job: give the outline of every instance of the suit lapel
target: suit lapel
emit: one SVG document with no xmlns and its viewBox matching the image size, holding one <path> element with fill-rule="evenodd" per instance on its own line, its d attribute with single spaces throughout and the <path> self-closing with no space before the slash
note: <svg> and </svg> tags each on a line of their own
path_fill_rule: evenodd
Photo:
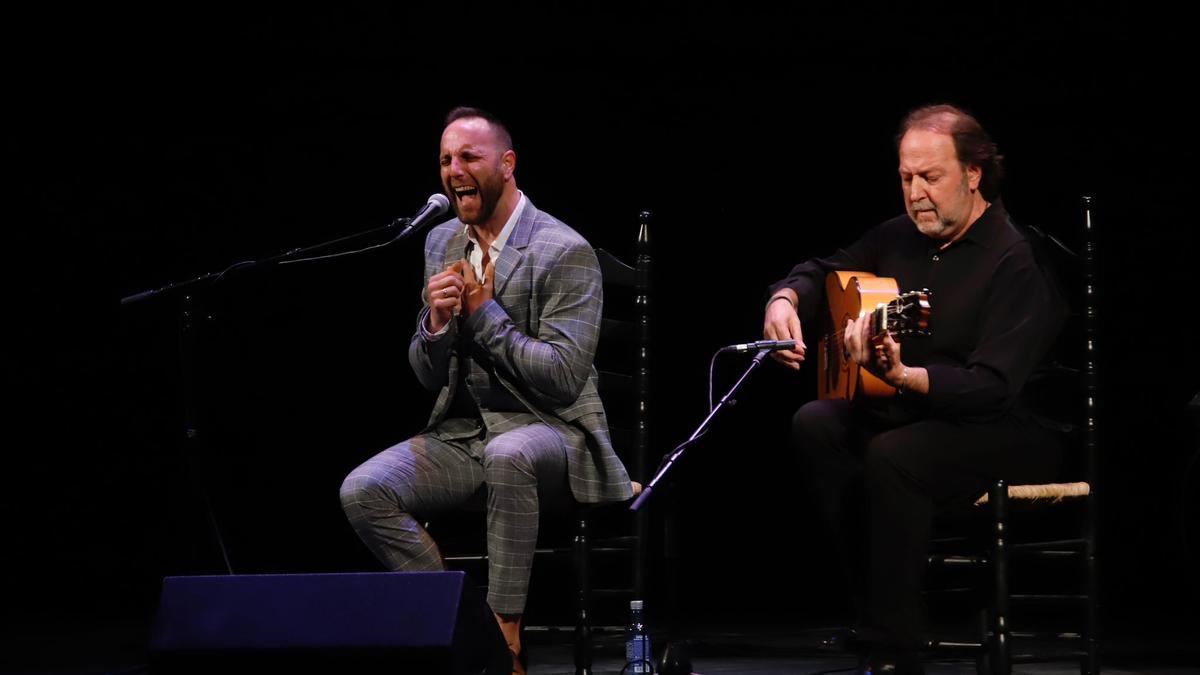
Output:
<svg viewBox="0 0 1200 675">
<path fill-rule="evenodd" d="M 513 271 L 523 256 L 523 252 L 512 246 L 505 246 L 500 255 L 495 265 L 494 294 L 495 297 L 500 297 Z"/>
<path fill-rule="evenodd" d="M 499 298 L 513 271 L 524 257 L 524 250 L 529 244 L 534 228 L 538 212 L 530 200 L 526 196 L 526 204 L 496 263 L 495 272 L 494 295 Z"/>
<path fill-rule="evenodd" d="M 461 365 L 457 347 L 451 345 L 451 355 L 448 366 L 448 385 L 442 391 L 436 403 L 431 420 L 431 427 L 439 423 L 449 409 L 457 388 L 458 380 L 458 372 Z M 458 228 L 450 238 L 443 253 L 442 268 L 441 272 L 450 264 L 466 257 L 466 246 L 469 240 L 466 235 L 465 225 L 460 222 Z M 451 328 L 451 334 L 442 339 L 457 339 L 457 329 Z"/>
<path fill-rule="evenodd" d="M 442 271 L 450 264 L 466 257 L 466 246 L 469 240 L 466 235 L 465 226 L 461 226 L 451 237 L 447 245 L 444 256 L 442 270 L 437 270 L 438 272 Z"/>
</svg>

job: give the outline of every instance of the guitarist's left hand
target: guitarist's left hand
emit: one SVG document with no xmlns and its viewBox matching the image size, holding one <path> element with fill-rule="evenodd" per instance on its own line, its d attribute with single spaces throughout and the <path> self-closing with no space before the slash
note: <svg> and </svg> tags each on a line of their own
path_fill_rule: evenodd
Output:
<svg viewBox="0 0 1200 675">
<path fill-rule="evenodd" d="M 870 314 L 864 314 L 856 319 L 848 320 L 844 335 L 844 340 L 846 351 L 854 361 L 877 377 L 894 386 L 901 382 L 906 367 L 901 360 L 900 344 L 894 340 L 890 333 L 886 333 L 881 343 L 873 344 L 871 337 Z"/>
</svg>

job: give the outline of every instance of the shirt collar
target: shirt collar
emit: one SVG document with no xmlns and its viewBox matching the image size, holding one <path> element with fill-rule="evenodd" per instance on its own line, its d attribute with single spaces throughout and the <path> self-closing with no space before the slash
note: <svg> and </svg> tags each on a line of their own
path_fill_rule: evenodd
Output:
<svg viewBox="0 0 1200 675">
<path fill-rule="evenodd" d="M 952 248 L 966 242 L 970 242 L 988 249 L 1000 229 L 1008 220 L 1008 215 L 998 196 L 973 223 L 962 236 L 946 248 Z M 929 244 L 930 249 L 940 249 L 944 245 L 941 241 L 930 239 Z"/>
<path fill-rule="evenodd" d="M 516 206 L 500 232 L 490 246 L 490 251 L 494 254 L 502 251 L 508 239 L 512 233 L 528 201 L 522 191 L 519 200 Z M 468 239 L 474 246 L 478 247 L 479 243 L 475 236 L 474 232 L 470 225 L 464 224 L 464 230 Z M 495 254 L 489 257 L 495 258 Z"/>
<path fill-rule="evenodd" d="M 962 240 L 967 240 L 988 248 L 994 240 L 998 231 L 1008 220 L 1008 215 L 998 196 L 980 216 L 974 224 L 963 235 Z"/>
</svg>

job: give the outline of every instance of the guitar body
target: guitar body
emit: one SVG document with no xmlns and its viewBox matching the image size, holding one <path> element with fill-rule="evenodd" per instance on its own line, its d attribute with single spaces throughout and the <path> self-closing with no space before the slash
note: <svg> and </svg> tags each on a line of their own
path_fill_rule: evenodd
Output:
<svg viewBox="0 0 1200 675">
<path fill-rule="evenodd" d="M 822 400 L 837 399 L 849 400 L 856 396 L 889 397 L 895 394 L 895 389 L 860 366 L 846 355 L 843 343 L 843 332 L 848 320 L 858 318 L 862 311 L 873 312 L 879 305 L 891 302 L 899 296 L 898 285 L 894 278 L 876 276 L 866 272 L 839 271 L 828 274 L 826 281 L 826 295 L 829 312 L 830 326 L 818 346 L 818 398 Z"/>
</svg>

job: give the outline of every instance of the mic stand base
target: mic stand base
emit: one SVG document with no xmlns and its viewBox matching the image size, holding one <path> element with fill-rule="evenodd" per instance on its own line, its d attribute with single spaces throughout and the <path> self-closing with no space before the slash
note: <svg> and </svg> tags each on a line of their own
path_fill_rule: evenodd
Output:
<svg viewBox="0 0 1200 675">
<path fill-rule="evenodd" d="M 710 411 L 706 417 L 688 439 L 664 457 L 656 474 L 644 487 L 642 492 L 630 507 L 631 511 L 638 512 L 645 504 L 658 485 L 686 452 L 688 448 L 704 434 L 720 411 L 733 403 L 733 397 L 754 370 L 760 366 L 771 350 L 761 348 L 756 354 L 747 368 L 731 388 Z M 687 642 L 668 641 L 657 667 L 661 675 L 672 675 L 691 672 L 691 661 L 686 649 Z M 674 577 L 671 570 L 666 570 L 669 577 L 667 585 L 674 583 Z"/>
</svg>

